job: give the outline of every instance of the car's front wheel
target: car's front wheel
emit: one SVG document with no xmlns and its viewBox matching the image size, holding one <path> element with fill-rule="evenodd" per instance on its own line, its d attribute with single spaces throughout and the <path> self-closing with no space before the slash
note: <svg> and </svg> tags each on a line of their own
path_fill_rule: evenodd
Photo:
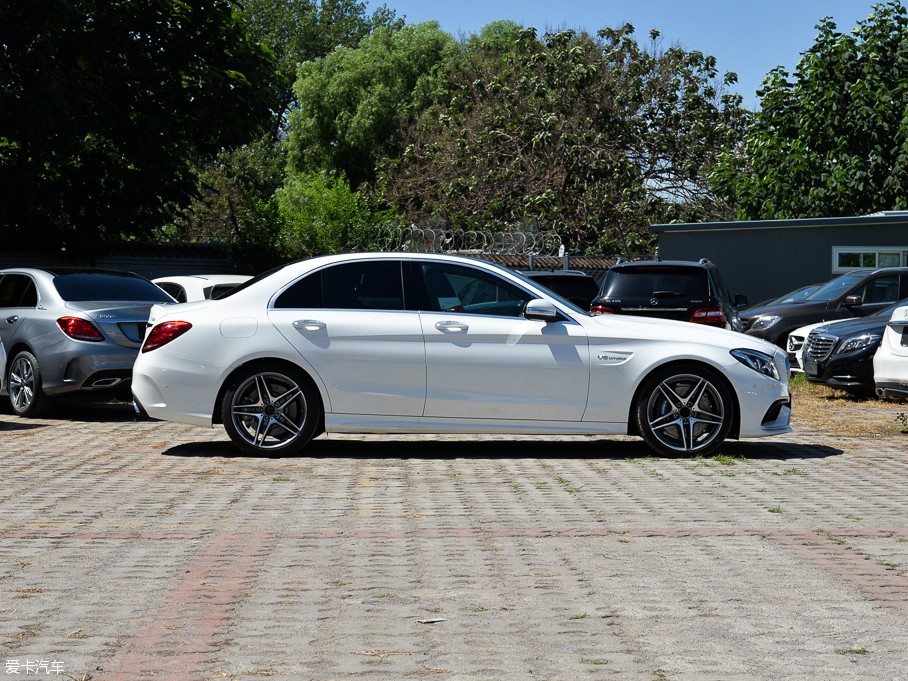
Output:
<svg viewBox="0 0 908 681">
<path fill-rule="evenodd" d="M 320 421 L 321 405 L 317 391 L 304 373 L 288 365 L 280 363 L 262 363 L 251 366 L 232 377 L 222 400 L 221 413 L 225 429 L 236 446 L 248 455 L 289 456 L 297 454 L 311 440 Z"/>
<path fill-rule="evenodd" d="M 42 386 L 42 375 L 39 361 L 31 352 L 21 351 L 13 359 L 9 366 L 8 381 L 8 389 L 11 405 L 16 415 L 27 418 L 40 418 L 49 414 L 53 407 L 54 399 L 44 393 Z"/>
<path fill-rule="evenodd" d="M 645 441 L 653 449 L 664 456 L 706 456 L 717 450 L 728 436 L 733 420 L 735 407 L 727 388 L 716 373 L 700 365 L 675 365 L 655 372 L 647 378 L 641 388 L 635 410 L 638 430 Z"/>
</svg>

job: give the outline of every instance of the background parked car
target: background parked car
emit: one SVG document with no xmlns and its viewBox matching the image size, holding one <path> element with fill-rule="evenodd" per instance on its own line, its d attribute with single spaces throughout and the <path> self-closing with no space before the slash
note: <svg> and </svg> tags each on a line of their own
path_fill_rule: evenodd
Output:
<svg viewBox="0 0 908 681">
<path fill-rule="evenodd" d="M 875 389 L 877 395 L 887 399 L 908 399 L 908 306 L 900 306 L 894 309 L 886 326 L 879 346 L 873 358 L 873 365 Z"/>
<path fill-rule="evenodd" d="M 251 276 L 230 274 L 224 275 L 210 274 L 190 275 L 164 277 L 153 279 L 152 282 L 168 293 L 179 303 L 211 299 L 216 299 L 236 286 L 252 278 Z"/>
<path fill-rule="evenodd" d="M 594 278 L 582 272 L 570 270 L 557 270 L 548 272 L 538 271 L 521 271 L 520 274 L 556 293 L 584 310 L 589 310 L 593 299 L 598 296 L 600 287 Z"/>
<path fill-rule="evenodd" d="M 786 348 L 788 335 L 797 328 L 818 322 L 876 315 L 885 308 L 908 296 L 908 268 L 881 268 L 883 269 L 848 272 L 830 281 L 800 301 L 784 304 L 753 308 L 740 312 L 745 332 Z"/>
<path fill-rule="evenodd" d="M 604 280 L 598 297 L 593 300 L 590 310 L 592 314 L 619 314 L 645 316 L 692 322 L 726 329 L 741 330 L 737 309 L 747 305 L 745 296 L 736 296 L 733 300 L 717 267 L 706 259 L 696 262 L 668 261 L 652 261 L 620 262 L 610 268 Z"/>
<path fill-rule="evenodd" d="M 788 336 L 787 343 L 787 351 L 792 373 L 803 373 L 803 354 L 804 344 L 810 332 L 819 327 L 831 325 L 849 320 L 835 320 L 827 322 L 818 322 L 800 327 L 791 332 Z"/>
<path fill-rule="evenodd" d="M 899 306 L 905 305 L 907 301 L 900 301 L 886 308 L 878 315 L 837 321 L 821 325 L 810 332 L 802 350 L 804 371 L 809 382 L 822 383 L 860 395 L 872 395 L 875 389 L 873 367 L 873 359 L 892 314 Z"/>
<path fill-rule="evenodd" d="M 149 311 L 152 305 L 175 302 L 169 295 L 144 278 L 128 272 L 66 268 L 43 269 L 24 268 L 0 270 L 0 327 L 8 356 L 2 370 L 6 378 L 4 387 L 16 414 L 26 417 L 39 417 L 48 414 L 57 395 L 82 390 L 108 390 L 128 386 L 134 362 L 145 334 Z"/>
</svg>

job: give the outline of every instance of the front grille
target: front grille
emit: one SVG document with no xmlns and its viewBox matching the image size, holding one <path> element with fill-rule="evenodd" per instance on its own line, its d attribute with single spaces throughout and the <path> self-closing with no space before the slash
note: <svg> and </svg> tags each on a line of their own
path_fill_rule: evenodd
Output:
<svg viewBox="0 0 908 681">
<path fill-rule="evenodd" d="M 827 358 L 831 352 L 837 340 L 835 337 L 821 335 L 816 332 L 810 332 L 803 352 L 804 356 L 812 360 L 821 361 Z"/>
</svg>

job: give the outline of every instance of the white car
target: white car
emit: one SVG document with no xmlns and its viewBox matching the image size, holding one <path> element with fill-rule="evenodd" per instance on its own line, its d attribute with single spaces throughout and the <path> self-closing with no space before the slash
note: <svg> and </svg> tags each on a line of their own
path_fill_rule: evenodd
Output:
<svg viewBox="0 0 908 681">
<path fill-rule="evenodd" d="M 824 321 L 803 326 L 791 332 L 787 340 L 787 348 L 791 371 L 795 373 L 804 373 L 804 359 L 803 354 L 806 341 L 811 331 L 822 326 L 831 326 L 843 322 L 853 322 L 853 318 Z"/>
<path fill-rule="evenodd" d="M 873 358 L 873 365 L 875 389 L 877 396 L 889 399 L 903 399 L 908 398 L 908 305 L 896 308 L 893 312 L 885 330 L 879 346 Z"/>
<path fill-rule="evenodd" d="M 137 410 L 156 418 L 209 427 L 221 422 L 234 443 L 247 454 L 295 455 L 318 433 L 638 434 L 661 455 L 705 455 L 716 450 L 726 438 L 751 438 L 790 432 L 789 374 L 785 352 L 770 343 L 738 333 L 653 318 L 606 315 L 594 317 L 519 274 L 487 262 L 442 254 L 364 254 L 319 257 L 290 264 L 255 278 L 217 300 L 155 307 L 131 383 Z"/>
<path fill-rule="evenodd" d="M 253 277 L 246 275 L 232 275 L 205 274 L 203 275 L 191 275 L 163 277 L 151 280 L 153 283 L 175 298 L 179 303 L 197 301 L 209 299 L 216 299 L 234 287 L 247 281 Z"/>
<path fill-rule="evenodd" d="M 0 337 L 0 392 L 2 392 L 6 389 L 5 382 L 7 358 L 7 353 L 2 341 L 2 337 Z"/>
</svg>

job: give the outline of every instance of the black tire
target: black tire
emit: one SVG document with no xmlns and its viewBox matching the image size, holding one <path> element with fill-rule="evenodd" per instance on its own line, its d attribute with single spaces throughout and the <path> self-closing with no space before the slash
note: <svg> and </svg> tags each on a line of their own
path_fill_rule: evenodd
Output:
<svg viewBox="0 0 908 681">
<path fill-rule="evenodd" d="M 221 416 L 226 432 L 237 447 L 245 453 L 254 456 L 292 456 L 298 454 L 311 440 L 319 424 L 322 408 L 318 392 L 306 374 L 290 365 L 277 362 L 258 363 L 240 371 L 231 378 L 221 403 Z"/>
<path fill-rule="evenodd" d="M 735 405 L 724 383 L 714 371 L 698 365 L 687 364 L 671 366 L 654 372 L 643 382 L 635 407 L 636 427 L 646 443 L 659 454 L 665 456 L 706 456 L 716 451 L 726 439 L 734 419 Z"/>
<path fill-rule="evenodd" d="M 45 394 L 42 388 L 42 377 L 40 365 L 36 357 L 28 351 L 20 351 L 10 363 L 7 378 L 10 403 L 15 414 L 25 418 L 41 418 L 51 413 L 55 399 Z"/>
</svg>

